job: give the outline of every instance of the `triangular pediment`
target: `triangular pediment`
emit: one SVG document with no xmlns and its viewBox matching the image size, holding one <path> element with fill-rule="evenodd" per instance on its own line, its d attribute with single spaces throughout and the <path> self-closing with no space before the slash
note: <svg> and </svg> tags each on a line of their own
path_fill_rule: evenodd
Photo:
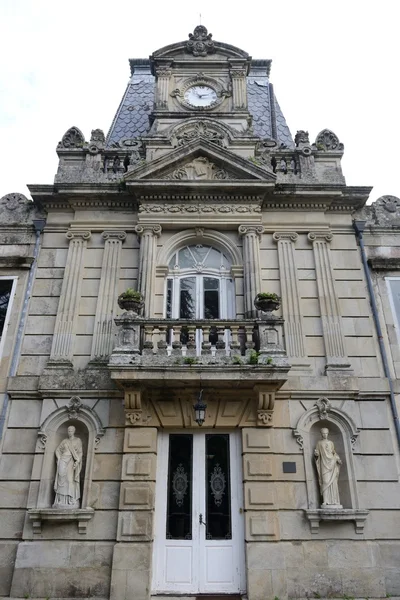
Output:
<svg viewBox="0 0 400 600">
<path fill-rule="evenodd" d="M 242 181 L 262 183 L 275 183 L 276 178 L 275 174 L 255 165 L 249 160 L 241 157 L 224 148 L 220 148 L 206 140 L 198 139 L 182 147 L 172 150 L 165 155 L 152 161 L 140 165 L 127 172 L 124 178 L 127 183 L 135 181 L 155 181 L 170 180 L 176 182 L 194 181 L 205 182 Z"/>
</svg>

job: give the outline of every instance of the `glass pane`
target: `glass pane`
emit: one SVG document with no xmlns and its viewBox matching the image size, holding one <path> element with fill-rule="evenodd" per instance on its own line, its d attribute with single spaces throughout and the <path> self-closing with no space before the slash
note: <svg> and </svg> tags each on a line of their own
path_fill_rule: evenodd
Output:
<svg viewBox="0 0 400 600">
<path fill-rule="evenodd" d="M 231 524 L 231 503 L 230 480 L 229 434 L 206 434 L 206 535 L 207 539 L 232 539 Z"/>
<path fill-rule="evenodd" d="M 179 251 L 178 258 L 178 263 L 180 268 L 191 268 L 194 266 L 195 262 L 194 258 L 188 247 L 185 247 Z"/>
<path fill-rule="evenodd" d="M 219 280 L 214 278 L 204 277 L 204 319 L 219 319 Z"/>
<path fill-rule="evenodd" d="M 172 308 L 173 288 L 173 280 L 168 278 L 167 283 L 167 288 L 166 309 L 166 318 L 172 318 Z"/>
<path fill-rule="evenodd" d="M 189 277 L 180 280 L 180 311 L 179 318 L 184 319 L 192 319 L 196 317 L 195 309 L 196 277 Z"/>
<path fill-rule="evenodd" d="M 207 257 L 207 259 L 205 263 L 206 266 L 212 268 L 220 269 L 220 268 L 222 264 L 222 260 L 223 258 L 221 252 L 213 248 L 212 247 Z"/>
<path fill-rule="evenodd" d="M 168 490 L 167 499 L 166 539 L 192 539 L 192 461 L 193 435 L 187 435 L 170 435 L 169 440 Z"/>
<path fill-rule="evenodd" d="M 192 246 L 190 249 L 195 259 L 196 263 L 203 263 L 205 260 L 209 252 L 210 248 L 209 246 L 204 246 L 199 244 L 195 246 Z M 204 264 L 207 264 L 207 260 L 206 263 Z"/>
<path fill-rule="evenodd" d="M 3 330 L 5 322 L 6 315 L 11 293 L 13 282 L 12 280 L 0 280 L 0 337 L 1 337 Z"/>
</svg>

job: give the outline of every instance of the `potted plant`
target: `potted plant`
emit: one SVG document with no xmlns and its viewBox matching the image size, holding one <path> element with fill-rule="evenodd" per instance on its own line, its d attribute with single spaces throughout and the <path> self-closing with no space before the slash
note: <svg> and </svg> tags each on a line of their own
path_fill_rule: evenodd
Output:
<svg viewBox="0 0 400 600">
<path fill-rule="evenodd" d="M 257 310 L 264 312 L 269 312 L 276 311 L 280 307 L 281 299 L 277 294 L 273 293 L 258 293 L 254 301 L 254 304 Z"/>
<path fill-rule="evenodd" d="M 126 311 L 132 311 L 138 314 L 144 306 L 144 299 L 142 294 L 138 291 L 133 290 L 132 288 L 128 288 L 126 291 L 119 295 L 118 300 L 118 304 L 120 308 Z"/>
</svg>

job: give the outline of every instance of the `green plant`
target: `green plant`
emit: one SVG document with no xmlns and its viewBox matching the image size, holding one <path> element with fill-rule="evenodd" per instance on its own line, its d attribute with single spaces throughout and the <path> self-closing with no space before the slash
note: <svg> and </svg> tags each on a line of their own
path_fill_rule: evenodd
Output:
<svg viewBox="0 0 400 600">
<path fill-rule="evenodd" d="M 317 598 L 321 598 L 321 594 L 317 592 L 313 592 L 314 597 Z"/>
<path fill-rule="evenodd" d="M 198 359 L 195 357 L 185 357 L 183 361 L 184 364 L 192 366 L 198 362 Z"/>
<path fill-rule="evenodd" d="M 274 362 L 273 361 L 272 357 L 268 357 L 266 363 L 266 364 L 270 365 Z"/>
<path fill-rule="evenodd" d="M 272 300 L 276 302 L 280 302 L 282 300 L 281 299 L 277 294 L 273 293 L 258 293 L 256 298 L 259 300 Z"/>
<path fill-rule="evenodd" d="M 143 296 L 142 296 L 141 292 L 137 291 L 132 288 L 127 288 L 127 290 L 121 294 L 120 293 L 120 298 L 129 299 L 134 300 L 139 302 L 143 300 Z"/>
<path fill-rule="evenodd" d="M 236 365 L 242 365 L 243 363 L 243 361 L 241 357 L 237 355 L 234 355 L 232 358 L 233 364 Z"/>
<path fill-rule="evenodd" d="M 252 365 L 256 365 L 258 364 L 259 352 L 252 350 L 249 355 L 248 358 L 248 364 Z"/>
</svg>

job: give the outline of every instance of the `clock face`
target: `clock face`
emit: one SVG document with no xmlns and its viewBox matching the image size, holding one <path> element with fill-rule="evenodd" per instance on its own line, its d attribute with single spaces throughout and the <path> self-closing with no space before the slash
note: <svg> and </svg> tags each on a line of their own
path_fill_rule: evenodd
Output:
<svg viewBox="0 0 400 600">
<path fill-rule="evenodd" d="M 184 97 L 185 101 L 191 105 L 197 107 L 207 107 L 211 105 L 216 102 L 218 98 L 216 91 L 212 88 L 208 86 L 204 85 L 195 85 L 186 90 Z"/>
</svg>

